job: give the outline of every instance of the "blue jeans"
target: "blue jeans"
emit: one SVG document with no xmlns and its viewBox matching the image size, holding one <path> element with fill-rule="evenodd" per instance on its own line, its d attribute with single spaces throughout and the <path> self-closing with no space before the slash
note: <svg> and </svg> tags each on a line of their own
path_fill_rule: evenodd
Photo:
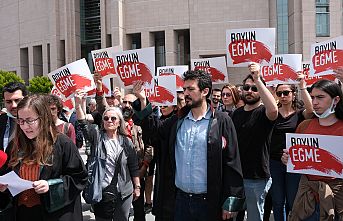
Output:
<svg viewBox="0 0 343 221">
<path fill-rule="evenodd" d="M 270 163 L 270 169 L 273 182 L 271 189 L 273 208 L 274 220 L 282 221 L 285 220 L 288 213 L 292 208 L 295 197 L 297 193 L 299 181 L 300 181 L 301 174 L 289 173 L 286 172 L 286 166 L 280 161 L 272 160 L 271 158 Z"/>
<path fill-rule="evenodd" d="M 208 205 L 207 198 L 205 194 L 192 194 L 186 193 L 180 190 L 178 190 L 176 195 L 175 210 L 175 215 L 174 220 L 177 221 L 208 221 Z"/>
<path fill-rule="evenodd" d="M 265 198 L 269 190 L 272 183 L 272 178 L 268 178 L 270 179 L 244 179 L 244 185 L 246 198 L 247 208 L 247 220 L 250 221 L 263 221 L 264 210 L 264 206 Z"/>
</svg>

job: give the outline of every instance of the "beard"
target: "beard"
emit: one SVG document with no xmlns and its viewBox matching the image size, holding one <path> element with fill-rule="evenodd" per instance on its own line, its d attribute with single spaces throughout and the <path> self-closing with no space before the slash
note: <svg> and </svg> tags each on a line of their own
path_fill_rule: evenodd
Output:
<svg viewBox="0 0 343 221">
<path fill-rule="evenodd" d="M 129 118 L 130 120 L 133 114 L 133 110 L 132 109 L 128 107 L 123 107 L 125 108 L 122 108 L 123 117 L 125 121 L 129 120 Z"/>
<path fill-rule="evenodd" d="M 215 98 L 212 98 L 212 102 L 215 104 L 218 104 L 219 102 L 219 100 Z"/>
<path fill-rule="evenodd" d="M 242 97 L 244 102 L 246 103 L 244 104 L 253 105 L 260 101 L 261 97 L 260 99 L 260 96 L 256 97 L 251 96 L 251 95 L 249 96 L 253 98 L 251 99 L 247 99 L 246 96 L 248 95 L 246 95 Z"/>
<path fill-rule="evenodd" d="M 194 100 L 192 99 L 188 96 L 185 97 L 186 102 L 186 106 L 190 107 L 191 108 L 196 108 L 201 106 L 202 102 L 202 101 L 201 99 L 197 100 Z M 187 99 L 189 99 L 191 100 L 187 102 Z"/>
</svg>

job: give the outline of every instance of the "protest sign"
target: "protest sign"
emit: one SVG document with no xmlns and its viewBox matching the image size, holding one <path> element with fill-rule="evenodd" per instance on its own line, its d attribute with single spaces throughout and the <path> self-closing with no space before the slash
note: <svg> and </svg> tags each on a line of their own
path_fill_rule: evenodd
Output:
<svg viewBox="0 0 343 221">
<path fill-rule="evenodd" d="M 155 79 L 154 88 L 145 88 L 145 91 L 146 95 L 150 102 L 157 106 L 165 106 L 176 105 L 177 103 L 176 81 L 176 76 L 174 75 L 162 75 L 160 76 L 156 76 Z"/>
<path fill-rule="evenodd" d="M 117 73 L 123 83 L 125 87 L 132 87 L 133 83 L 139 80 L 143 81 L 146 87 L 151 88 L 153 87 L 154 79 L 153 81 L 155 66 L 155 50 L 154 46 L 149 48 L 145 48 L 141 49 L 118 52 L 115 55 L 115 62 L 114 60 L 116 71 Z"/>
<path fill-rule="evenodd" d="M 210 74 L 212 79 L 213 84 L 219 84 L 228 83 L 228 76 L 225 58 L 224 56 L 220 57 L 209 58 L 199 59 L 191 59 L 191 69 L 194 70 L 202 70 L 205 72 Z"/>
<path fill-rule="evenodd" d="M 310 75 L 310 66 L 311 66 L 309 61 L 305 61 L 302 63 L 302 67 L 303 73 L 305 76 L 306 85 L 309 86 L 310 86 L 316 82 L 323 79 L 326 79 L 334 81 L 336 77 L 333 74 L 331 75 L 316 76 L 312 77 Z"/>
<path fill-rule="evenodd" d="M 343 36 L 339 36 L 341 37 L 334 38 L 323 42 L 317 43 L 311 45 L 311 62 L 310 75 L 311 77 L 318 76 L 334 74 L 333 69 L 343 68 Z"/>
<path fill-rule="evenodd" d="M 342 150 L 343 137 L 341 136 L 318 135 L 308 134 L 300 134 L 286 133 L 286 147 L 289 152 L 289 159 L 287 165 L 287 172 L 306 174 L 334 177 L 339 178 L 343 178 L 343 148 Z"/>
<path fill-rule="evenodd" d="M 273 65 L 267 66 L 262 66 L 261 69 L 261 74 L 264 79 L 267 83 L 268 84 L 296 84 L 300 82 L 296 81 L 297 77 L 298 78 L 297 72 L 303 71 L 302 70 L 302 55 L 300 54 L 279 54 L 281 55 L 276 55 L 273 57 L 274 63 Z"/>
<path fill-rule="evenodd" d="M 106 97 L 110 97 L 112 92 L 111 91 L 111 78 L 103 78 L 102 81 L 102 89 L 104 93 L 105 98 Z M 95 97 L 96 93 L 96 88 L 93 89 L 87 92 L 87 96 L 91 97 Z"/>
<path fill-rule="evenodd" d="M 62 95 L 65 100 L 71 98 L 77 89 L 81 89 L 85 91 L 93 90 L 95 86 L 92 75 L 87 64 L 85 59 L 80 59 L 80 60 L 73 62 L 62 67 L 48 74 L 48 76 L 54 85 L 59 91 Z"/>
<path fill-rule="evenodd" d="M 117 46 L 113 47 L 96 50 L 91 51 L 91 53 L 95 70 L 97 72 L 104 78 L 107 78 L 116 77 L 116 71 L 114 65 L 114 54 L 117 52 L 122 51 L 121 47 L 120 46 Z"/>
<path fill-rule="evenodd" d="M 226 41 L 227 59 L 227 63 L 228 67 L 246 67 L 252 62 L 260 63 L 262 65 L 272 65 L 272 57 L 275 53 L 275 28 L 254 28 L 252 29 L 234 29 L 226 30 Z"/>
<path fill-rule="evenodd" d="M 176 90 L 179 91 L 183 91 L 183 86 L 184 82 L 182 77 L 183 77 L 184 72 L 188 71 L 188 66 L 184 65 L 180 66 L 168 66 L 158 67 L 157 70 L 157 76 L 161 76 L 174 75 L 176 76 Z"/>
<path fill-rule="evenodd" d="M 52 94 L 60 98 L 62 101 L 63 108 L 70 112 L 74 110 L 75 106 L 75 104 L 73 98 L 70 98 L 66 100 L 60 92 L 54 85 L 51 91 L 51 95 Z"/>
</svg>

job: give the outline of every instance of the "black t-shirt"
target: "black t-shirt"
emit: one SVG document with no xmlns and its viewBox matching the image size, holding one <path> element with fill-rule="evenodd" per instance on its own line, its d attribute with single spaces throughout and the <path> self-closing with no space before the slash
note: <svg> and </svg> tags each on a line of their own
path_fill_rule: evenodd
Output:
<svg viewBox="0 0 343 221">
<path fill-rule="evenodd" d="M 100 129 L 102 121 L 102 115 L 97 111 L 95 111 L 91 113 L 92 116 L 94 120 L 93 124 L 97 124 L 99 127 Z"/>
<path fill-rule="evenodd" d="M 281 161 L 281 158 L 283 151 L 286 147 L 286 133 L 294 133 L 297 127 L 304 119 L 303 113 L 303 109 L 297 111 L 285 118 L 279 113 L 275 125 L 272 135 L 270 147 L 270 157 L 271 159 Z"/>
<path fill-rule="evenodd" d="M 267 117 L 265 111 L 265 107 L 262 105 L 251 111 L 245 111 L 243 106 L 237 109 L 233 112 L 232 119 L 234 123 L 237 133 L 239 150 L 243 173 L 243 177 L 246 179 L 255 179 L 268 178 L 270 177 L 269 164 L 269 147 L 272 131 L 274 125 L 274 121 L 270 121 Z"/>
</svg>

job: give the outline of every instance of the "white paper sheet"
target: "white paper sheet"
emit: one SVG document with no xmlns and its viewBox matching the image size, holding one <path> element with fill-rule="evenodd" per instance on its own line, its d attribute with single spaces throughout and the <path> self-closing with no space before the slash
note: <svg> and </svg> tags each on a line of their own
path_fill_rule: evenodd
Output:
<svg viewBox="0 0 343 221">
<path fill-rule="evenodd" d="M 33 182 L 31 181 L 26 180 L 22 179 L 13 171 L 10 172 L 2 176 L 0 176 L 0 184 L 7 184 L 8 186 L 9 191 L 11 192 L 12 196 L 14 196 L 23 191 L 28 189 L 32 188 Z"/>
</svg>

